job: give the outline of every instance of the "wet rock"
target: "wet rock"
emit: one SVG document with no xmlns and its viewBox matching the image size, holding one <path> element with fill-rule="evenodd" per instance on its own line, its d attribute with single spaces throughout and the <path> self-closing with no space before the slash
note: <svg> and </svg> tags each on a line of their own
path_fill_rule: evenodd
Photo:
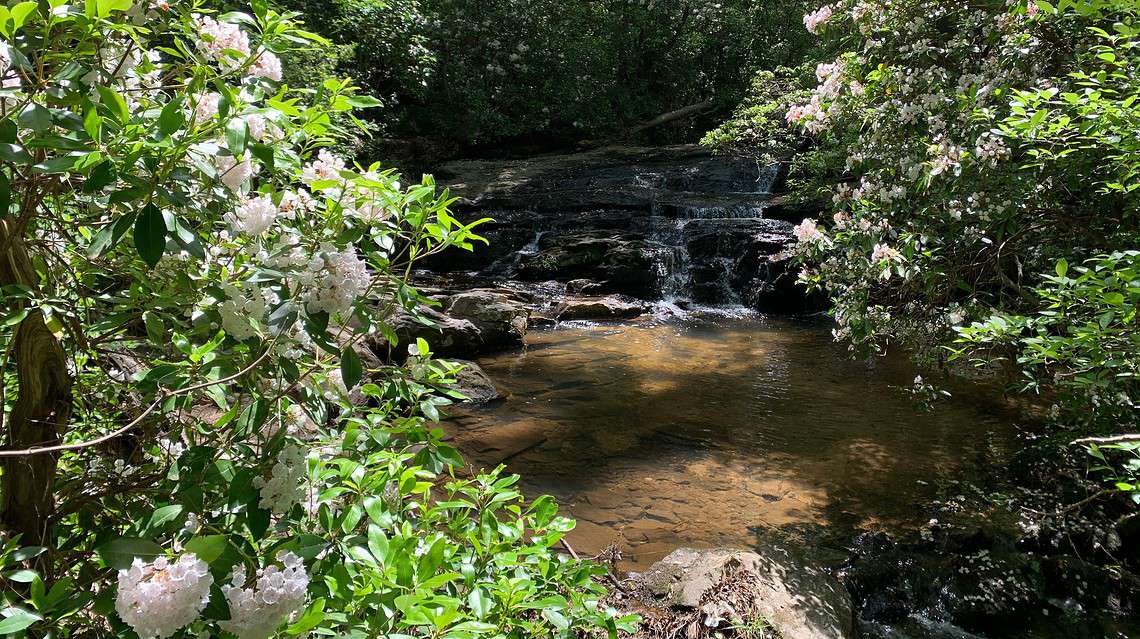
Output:
<svg viewBox="0 0 1140 639">
<path fill-rule="evenodd" d="M 414 344 L 419 337 L 428 342 L 435 354 L 441 356 L 458 356 L 474 354 L 480 352 L 483 346 L 480 330 L 470 321 L 449 316 L 427 306 L 422 306 L 417 309 L 418 317 L 402 309 L 398 311 L 388 320 L 400 344 L 388 354 L 389 348 L 386 341 L 376 341 L 372 344 L 374 352 L 383 357 L 389 356 L 398 361 L 406 357 L 407 345 Z"/>
<path fill-rule="evenodd" d="M 472 323 L 478 330 L 481 350 L 508 348 L 522 345 L 528 325 L 529 311 L 523 303 L 512 298 L 503 291 L 473 290 L 454 295 L 446 299 L 446 315 Z"/>
<path fill-rule="evenodd" d="M 772 545 L 759 552 L 720 549 L 708 550 L 678 549 L 646 571 L 640 578 L 645 588 L 663 602 L 675 608 L 697 611 L 699 623 L 707 628 L 754 620 L 761 617 L 786 639 L 841 639 L 855 636 L 851 601 L 840 583 L 822 570 L 810 566 L 786 548 Z"/>
<path fill-rule="evenodd" d="M 603 292 L 603 285 L 588 279 L 583 279 L 570 280 L 566 285 L 566 290 L 567 294 L 582 295 L 598 294 Z"/>
<path fill-rule="evenodd" d="M 623 293 L 649 299 L 656 298 L 660 293 L 661 284 L 659 273 L 655 266 L 660 248 L 642 236 L 627 234 L 612 236 L 605 232 L 590 231 L 572 235 L 544 236 L 537 253 L 523 258 L 517 272 L 518 277 L 525 280 L 539 281 L 552 279 L 560 281 L 573 281 L 587 279 L 597 283 L 591 287 L 594 292 Z"/>
<path fill-rule="evenodd" d="M 495 219 L 479 229 L 491 242 L 470 252 L 448 250 L 428 267 L 446 271 L 474 271 L 494 277 L 531 282 L 554 280 L 568 285 L 569 294 L 624 294 L 651 301 L 683 296 L 701 303 L 750 305 L 762 311 L 801 313 L 826 307 L 818 299 L 807 305 L 793 269 L 788 268 L 788 248 L 794 244 L 791 230 L 815 205 L 789 203 L 770 193 L 779 176 L 777 167 L 760 167 L 754 160 L 717 156 L 695 145 L 656 148 L 609 147 L 565 155 L 549 155 L 526 159 L 465 161 L 448 164 L 436 174 L 460 199 L 460 212 Z"/>
<path fill-rule="evenodd" d="M 555 310 L 558 321 L 577 320 L 607 320 L 630 319 L 638 317 L 646 312 L 647 307 L 643 304 L 615 296 L 610 296 L 602 298 L 568 300 L 560 304 Z"/>
<path fill-rule="evenodd" d="M 455 360 L 464 367 L 456 375 L 456 383 L 452 385 L 452 389 L 461 393 L 467 397 L 465 403 L 476 404 L 484 404 L 504 398 L 505 394 L 485 372 L 479 365 L 471 361 Z"/>
</svg>

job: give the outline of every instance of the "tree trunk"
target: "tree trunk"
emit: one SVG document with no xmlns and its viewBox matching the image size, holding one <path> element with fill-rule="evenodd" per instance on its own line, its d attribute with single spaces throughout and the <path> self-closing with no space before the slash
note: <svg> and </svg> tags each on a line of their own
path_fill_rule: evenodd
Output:
<svg viewBox="0 0 1140 639">
<path fill-rule="evenodd" d="M 7 422 L 7 446 L 13 450 L 58 444 L 71 416 L 72 406 L 72 381 L 68 370 L 66 354 L 59 341 L 46 324 L 44 315 L 36 308 L 31 310 L 15 330 L 10 348 L 17 374 L 16 398 Z M 2 488 L 3 502 L 0 519 L 9 534 L 20 535 L 24 545 L 51 545 L 50 518 L 54 509 L 54 482 L 58 455 L 49 453 L 5 458 Z M 38 280 L 23 240 L 12 219 L 0 219 L 0 286 L 21 285 L 37 289 Z"/>
</svg>

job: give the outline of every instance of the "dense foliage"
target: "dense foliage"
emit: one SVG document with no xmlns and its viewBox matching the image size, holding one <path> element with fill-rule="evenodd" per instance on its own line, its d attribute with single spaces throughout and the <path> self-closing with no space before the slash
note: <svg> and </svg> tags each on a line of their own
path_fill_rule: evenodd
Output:
<svg viewBox="0 0 1140 639">
<path fill-rule="evenodd" d="M 496 0 L 285 0 L 284 4 L 302 13 L 313 29 L 339 42 L 352 43 L 341 69 L 385 101 L 384 122 L 388 132 L 447 137 L 467 144 L 542 136 L 547 140 L 601 137 L 671 110 L 697 104 L 730 107 L 742 97 L 754 70 L 797 61 L 810 39 L 799 27 L 800 6 L 796 3 L 760 3 L 749 0 L 606 0 L 595 2 Z"/>
<path fill-rule="evenodd" d="M 387 365 L 370 354 L 396 342 L 386 319 L 419 299 L 405 279 L 415 259 L 477 240 L 470 225 L 458 224 L 430 179 L 405 187 L 393 171 L 349 165 L 327 149 L 339 139 L 353 109 L 377 104 L 347 82 L 329 78 L 303 89 L 287 86 L 282 60 L 296 59 L 298 49 L 328 44 L 257 0 L 249 13 L 210 14 L 198 3 L 46 0 L 0 6 L 0 281 L 4 298 L 0 335 L 3 369 L 3 535 L 0 539 L 0 635 L 121 637 L 321 635 L 352 637 L 524 637 L 614 633 L 629 623 L 600 605 L 599 568 L 553 550 L 572 524 L 548 497 L 526 503 L 501 470 L 467 476 L 434 422 L 455 394 L 441 391 L 458 370 L 417 342 L 404 366 Z"/>
<path fill-rule="evenodd" d="M 805 27 L 823 36 L 830 55 L 815 67 L 815 87 L 807 94 L 760 95 L 709 142 L 732 144 L 753 131 L 760 152 L 788 153 L 808 141 L 812 149 L 793 162 L 793 181 L 802 197 L 820 199 L 829 219 L 807 221 L 797 229 L 804 282 L 831 293 L 839 335 L 861 353 L 874 353 L 896 341 L 934 358 L 971 360 L 987 368 L 1007 362 L 1021 389 L 1041 393 L 1053 405 L 1052 416 L 1064 424 L 1097 433 L 1132 429 L 1140 420 L 1140 340 L 1136 311 L 1140 296 L 1137 145 L 1140 141 L 1140 27 L 1137 4 L 1129 0 L 1080 0 L 975 3 L 895 0 L 883 2 L 841 1 L 805 15 Z M 780 111 L 797 135 L 785 140 L 769 134 Z"/>
</svg>

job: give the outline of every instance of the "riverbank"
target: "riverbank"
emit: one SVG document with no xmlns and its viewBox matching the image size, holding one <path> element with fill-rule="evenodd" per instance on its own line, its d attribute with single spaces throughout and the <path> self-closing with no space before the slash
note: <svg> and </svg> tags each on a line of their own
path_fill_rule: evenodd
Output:
<svg viewBox="0 0 1140 639">
<path fill-rule="evenodd" d="M 418 283 L 438 304 L 433 328 L 408 317 L 395 323 L 402 342 L 425 336 L 439 355 L 474 359 L 482 366 L 464 382 L 483 403 L 459 408 L 448 429 L 475 469 L 503 464 L 522 475 L 526 494 L 553 494 L 578 522 L 569 543 L 581 553 L 611 562 L 618 574 L 633 575 L 630 591 L 645 592 L 639 577 L 679 548 L 732 549 L 793 548 L 803 563 L 842 580 L 863 637 L 1121 637 L 1139 633 L 1127 620 L 1140 599 L 1133 574 L 1135 542 L 1115 530 L 1120 511 L 1109 501 L 1058 512 L 1097 490 L 1081 476 L 1082 462 L 1047 440 L 994 386 L 940 378 L 954 393 L 925 413 L 912 395 L 919 372 L 903 357 L 856 363 L 833 339 L 819 299 L 805 296 L 788 265 L 793 226 L 812 211 L 790 206 L 779 196 L 781 170 L 710 155 L 697 147 L 642 148 L 613 147 L 565 156 L 453 163 L 439 173 L 461 197 L 463 217 L 496 219 L 484 227 L 490 245 L 433 262 Z M 653 617 L 669 627 L 674 610 Z"/>
</svg>

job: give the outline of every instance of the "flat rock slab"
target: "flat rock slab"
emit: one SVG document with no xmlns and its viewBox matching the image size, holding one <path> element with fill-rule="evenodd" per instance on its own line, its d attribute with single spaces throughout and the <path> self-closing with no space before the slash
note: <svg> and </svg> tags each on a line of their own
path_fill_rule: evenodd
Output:
<svg viewBox="0 0 1140 639">
<path fill-rule="evenodd" d="M 617 296 L 609 296 L 604 298 L 582 299 L 571 299 L 560 304 L 554 311 L 559 321 L 574 320 L 606 320 L 629 319 L 638 317 L 646 312 L 647 308 L 645 304 L 625 300 Z"/>
<path fill-rule="evenodd" d="M 708 629 L 761 617 L 785 639 L 846 639 L 855 637 L 853 608 L 849 595 L 836 579 L 820 569 L 809 565 L 788 549 L 773 545 L 760 552 L 725 549 L 706 550 L 678 549 L 651 567 L 639 578 L 646 590 L 674 609 L 696 610 L 702 618 L 701 625 Z"/>
</svg>

